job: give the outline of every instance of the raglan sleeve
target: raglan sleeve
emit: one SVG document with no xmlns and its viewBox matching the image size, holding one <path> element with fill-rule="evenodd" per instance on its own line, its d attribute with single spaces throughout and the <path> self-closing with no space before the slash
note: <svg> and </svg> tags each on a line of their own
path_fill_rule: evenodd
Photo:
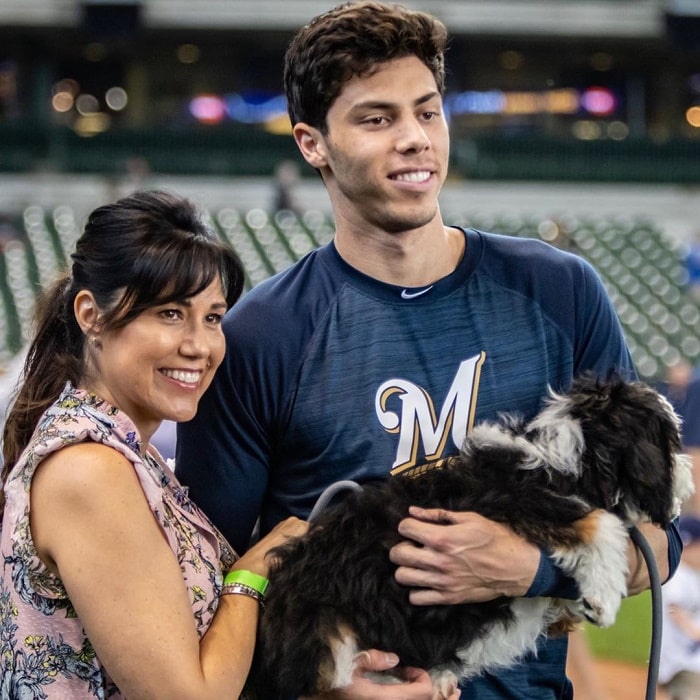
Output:
<svg viewBox="0 0 700 700">
<path fill-rule="evenodd" d="M 686 402 L 683 408 L 684 429 L 683 430 L 683 441 L 686 448 L 696 448 L 700 447 L 700 377 L 694 377 L 689 384 L 687 388 Z"/>
<path fill-rule="evenodd" d="M 615 372 L 626 379 L 636 379 L 636 373 L 621 323 L 613 303 L 599 275 L 592 265 L 581 258 L 577 258 L 578 269 L 574 271 L 574 299 L 575 317 L 574 354 L 574 375 L 588 371 L 592 371 L 604 378 L 611 372 Z"/>
</svg>

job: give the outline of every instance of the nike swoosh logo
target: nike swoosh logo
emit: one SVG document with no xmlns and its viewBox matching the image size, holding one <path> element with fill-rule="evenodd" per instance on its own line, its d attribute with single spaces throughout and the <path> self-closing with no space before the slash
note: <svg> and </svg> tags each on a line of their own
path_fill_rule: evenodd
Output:
<svg viewBox="0 0 700 700">
<path fill-rule="evenodd" d="M 410 292 L 404 288 L 400 294 L 403 299 L 412 299 L 423 295 L 432 289 L 434 285 L 430 285 L 430 286 L 424 289 L 414 292 Z"/>
</svg>

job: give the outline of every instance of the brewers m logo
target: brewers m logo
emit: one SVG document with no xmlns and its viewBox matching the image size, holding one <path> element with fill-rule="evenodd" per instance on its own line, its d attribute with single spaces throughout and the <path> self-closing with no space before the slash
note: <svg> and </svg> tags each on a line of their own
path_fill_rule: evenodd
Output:
<svg viewBox="0 0 700 700">
<path fill-rule="evenodd" d="M 476 356 L 465 360 L 460 365 L 444 400 L 438 417 L 431 396 L 421 387 L 407 380 L 394 378 L 385 382 L 378 388 L 375 398 L 375 409 L 379 422 L 386 431 L 399 436 L 395 460 L 392 466 L 392 475 L 416 466 L 419 445 L 422 441 L 426 461 L 430 464 L 439 460 L 450 435 L 455 446 L 460 448 L 473 422 L 481 367 L 485 359 L 485 352 Z M 397 399 L 400 403 L 397 410 L 392 410 L 388 404 L 396 405 Z"/>
</svg>

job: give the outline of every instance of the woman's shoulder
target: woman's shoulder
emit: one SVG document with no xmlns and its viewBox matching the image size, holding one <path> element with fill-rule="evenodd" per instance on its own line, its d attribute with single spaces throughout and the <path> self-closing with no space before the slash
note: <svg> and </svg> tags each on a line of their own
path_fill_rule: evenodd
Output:
<svg viewBox="0 0 700 700">
<path fill-rule="evenodd" d="M 82 469 L 101 468 L 107 470 L 116 468 L 131 463 L 124 454 L 111 445 L 90 440 L 68 444 L 46 456 L 42 462 L 68 463 L 76 473 Z"/>
<path fill-rule="evenodd" d="M 85 441 L 67 445 L 46 456 L 37 467 L 34 475 L 32 489 L 35 495 L 44 491 L 50 494 L 52 499 L 61 499 L 78 505 L 89 502 L 93 503 L 103 494 L 113 495 L 119 490 L 139 488 L 131 463 L 126 456 L 111 446 L 91 441 Z M 104 485 L 110 485 L 107 490 Z"/>
</svg>

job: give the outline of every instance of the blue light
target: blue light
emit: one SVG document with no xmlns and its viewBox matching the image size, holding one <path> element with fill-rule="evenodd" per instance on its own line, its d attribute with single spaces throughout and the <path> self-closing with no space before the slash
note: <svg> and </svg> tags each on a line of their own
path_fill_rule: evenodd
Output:
<svg viewBox="0 0 700 700">
<path fill-rule="evenodd" d="M 468 91 L 447 95 L 445 99 L 445 111 L 451 115 L 468 114 L 498 114 L 504 111 L 506 104 L 506 98 L 503 92 L 499 90 L 492 90 L 488 91 Z"/>
<path fill-rule="evenodd" d="M 287 103 L 284 95 L 259 92 L 250 92 L 244 94 L 232 93 L 225 96 L 224 101 L 226 112 L 230 119 L 247 124 L 265 123 L 274 118 L 287 113 Z"/>
</svg>

